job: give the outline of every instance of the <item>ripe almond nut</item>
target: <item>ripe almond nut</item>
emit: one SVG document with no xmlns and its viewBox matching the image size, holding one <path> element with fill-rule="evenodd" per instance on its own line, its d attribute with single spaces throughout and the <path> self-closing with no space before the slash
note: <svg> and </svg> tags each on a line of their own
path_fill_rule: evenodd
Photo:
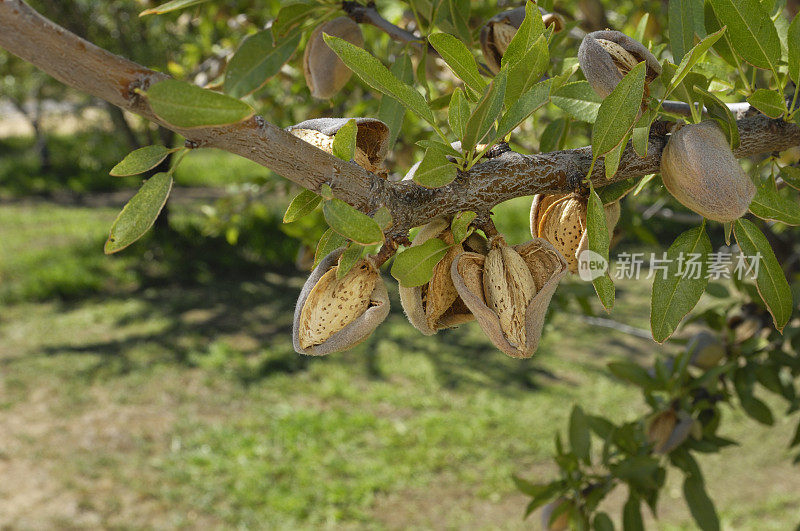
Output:
<svg viewBox="0 0 800 531">
<path fill-rule="evenodd" d="M 302 289 L 294 315 L 293 334 L 293 346 L 298 353 L 313 355 L 322 355 L 351 348 L 367 338 L 388 314 L 389 308 L 388 294 L 378 271 L 369 258 L 362 259 L 341 279 L 336 278 L 337 262 L 343 251 L 342 247 L 326 256 L 312 273 Z"/>
<path fill-rule="evenodd" d="M 743 171 L 731 150 L 725 135 L 714 121 L 705 121 L 698 124 L 687 125 L 672 133 L 662 154 L 661 165 L 662 181 L 669 192 L 684 206 L 709 219 L 721 222 L 731 222 L 745 214 L 756 192 L 755 186 L 747 174 Z"/>
<path fill-rule="evenodd" d="M 330 99 L 338 93 L 352 76 L 352 72 L 327 45 L 323 39 L 323 33 L 338 37 L 358 47 L 363 47 L 364 41 L 362 33 L 358 24 L 348 17 L 344 16 L 336 18 L 318 26 L 310 36 L 304 53 L 303 66 L 306 83 L 313 97 L 319 99 Z"/>
<path fill-rule="evenodd" d="M 543 238 L 552 244 L 556 249 L 566 260 L 571 273 L 578 273 L 578 258 L 583 250 L 588 249 L 587 220 L 587 199 L 579 194 L 575 193 L 569 194 L 539 194 L 535 196 L 532 204 L 530 217 L 531 233 L 535 237 Z M 604 206 L 607 227 L 611 238 L 620 216 L 620 207 L 618 201 Z"/>
<path fill-rule="evenodd" d="M 548 305 L 560 280 L 566 272 L 566 263 L 551 244 L 540 238 L 512 247 L 507 246 L 499 236 L 492 241 L 491 249 L 486 256 L 471 252 L 465 252 L 458 255 L 451 266 L 451 275 L 455 286 L 462 300 L 473 314 L 484 332 L 497 348 L 513 358 L 530 358 L 538 347 Z"/>
<path fill-rule="evenodd" d="M 482 28 L 480 38 L 481 45 L 484 57 L 489 68 L 495 76 L 500 71 L 502 58 L 510 43 L 525 18 L 525 7 L 521 6 L 498 14 L 491 18 Z M 545 27 L 553 26 L 554 33 L 561 31 L 565 26 L 563 18 L 558 14 L 548 12 L 539 7 Z"/>
<path fill-rule="evenodd" d="M 388 151 L 389 133 L 389 127 L 381 121 L 374 118 L 355 118 L 357 128 L 354 161 L 368 171 L 375 173 L 385 178 L 388 173 L 383 163 Z M 305 121 L 287 128 L 290 133 L 324 151 L 331 153 L 335 134 L 351 119 L 347 118 L 319 118 Z"/>
<path fill-rule="evenodd" d="M 646 108 L 649 95 L 649 84 L 661 74 L 661 66 L 656 57 L 641 43 L 618 31 L 604 30 L 589 33 L 584 38 L 578 50 L 578 61 L 586 79 L 598 95 L 604 98 L 608 96 L 627 73 L 640 62 L 646 61 L 645 88 L 642 106 L 642 111 Z"/>
</svg>

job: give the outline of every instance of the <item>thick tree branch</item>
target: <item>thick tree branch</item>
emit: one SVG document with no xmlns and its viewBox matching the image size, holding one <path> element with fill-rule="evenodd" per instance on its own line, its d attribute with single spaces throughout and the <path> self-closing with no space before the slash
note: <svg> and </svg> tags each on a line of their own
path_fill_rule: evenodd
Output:
<svg viewBox="0 0 800 531">
<path fill-rule="evenodd" d="M 103 50 L 45 19 L 20 0 L 0 0 L 0 46 L 32 63 L 69 86 L 99 97 L 126 110 L 139 114 L 182 135 L 199 146 L 220 148 L 257 162 L 305 188 L 318 191 L 323 183 L 329 184 L 339 198 L 369 214 L 383 204 L 390 209 L 395 223 L 391 235 L 402 238 L 410 227 L 420 225 L 436 216 L 468 210 L 484 213 L 499 203 L 515 197 L 547 192 L 563 192 L 575 189 L 591 167 L 591 151 L 589 147 L 530 156 L 509 152 L 477 165 L 446 187 L 430 190 L 409 182 L 388 182 L 370 173 L 355 164 L 342 161 L 302 141 L 259 117 L 227 126 L 190 129 L 179 128 L 163 122 L 152 111 L 146 101 L 133 91 L 168 77 Z M 760 115 L 738 120 L 741 144 L 735 156 L 744 157 L 766 152 L 780 151 L 800 144 L 800 127 Z M 629 145 L 623 156 L 617 173 L 611 181 L 605 179 L 603 165 L 598 164 L 591 178 L 598 188 L 611 182 L 658 172 L 661 153 L 667 141 L 666 131 L 654 125 L 647 156 L 640 159 Z"/>
</svg>

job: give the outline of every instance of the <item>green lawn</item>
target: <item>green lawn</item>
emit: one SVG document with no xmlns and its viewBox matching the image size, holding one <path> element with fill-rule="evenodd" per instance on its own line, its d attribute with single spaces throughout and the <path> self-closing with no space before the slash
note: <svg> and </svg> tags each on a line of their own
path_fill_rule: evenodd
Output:
<svg viewBox="0 0 800 531">
<path fill-rule="evenodd" d="M 82 527 L 166 528 L 171 527 L 340 528 L 538 528 L 538 516 L 522 521 L 526 498 L 515 491 L 510 474 L 543 480 L 552 474 L 553 435 L 564 428 L 573 403 L 618 420 L 635 418 L 644 408 L 637 391 L 610 378 L 603 365 L 615 359 L 633 359 L 645 365 L 675 349 L 613 330 L 589 326 L 566 311 L 552 315 L 535 359 L 514 361 L 493 348 L 474 323 L 427 339 L 416 332 L 403 317 L 393 281 L 385 274 L 392 296 L 393 313 L 372 338 L 352 351 L 318 359 L 297 356 L 290 344 L 291 313 L 304 276 L 267 269 L 221 273 L 211 268 L 199 283 L 178 277 L 149 281 L 140 263 L 160 260 L 155 239 L 143 241 L 129 253 L 106 258 L 101 248 L 117 209 L 61 207 L 41 202 L 0 206 L 0 479 L 0 527 L 23 528 Z M 726 529 L 788 529 L 800 521 L 800 471 L 791 465 L 786 447 L 796 420 L 778 416 L 776 429 L 766 429 L 731 411 L 720 432 L 743 443 L 700 461 Z M 648 282 L 621 283 L 613 318 L 635 327 L 648 328 Z M 694 528 L 680 492 L 680 477 L 671 477 L 660 506 L 660 529 Z M 519 201 L 504 207 L 518 221 L 516 238 L 524 238 L 525 204 Z M 615 493 L 607 507 L 617 517 L 627 493 Z M 217 183 L 218 176 L 207 175 L 204 184 Z M 199 160 L 196 171 L 209 164 Z"/>
</svg>

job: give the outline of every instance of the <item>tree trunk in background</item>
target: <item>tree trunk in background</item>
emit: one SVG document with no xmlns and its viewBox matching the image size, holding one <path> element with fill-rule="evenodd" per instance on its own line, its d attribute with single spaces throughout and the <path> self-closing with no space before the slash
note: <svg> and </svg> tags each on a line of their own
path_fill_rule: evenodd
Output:
<svg viewBox="0 0 800 531">
<path fill-rule="evenodd" d="M 120 132 L 125 138 L 131 151 L 143 147 L 143 143 L 132 128 L 130 124 L 125 116 L 123 111 L 118 107 L 107 102 L 103 102 L 116 131 Z"/>
</svg>

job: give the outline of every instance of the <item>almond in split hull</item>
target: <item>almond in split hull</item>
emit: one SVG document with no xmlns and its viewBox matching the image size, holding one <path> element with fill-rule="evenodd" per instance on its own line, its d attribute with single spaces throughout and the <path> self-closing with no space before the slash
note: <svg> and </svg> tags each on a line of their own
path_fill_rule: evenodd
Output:
<svg viewBox="0 0 800 531">
<path fill-rule="evenodd" d="M 336 278 L 337 266 L 332 267 L 317 282 L 305 301 L 300 315 L 298 336 L 301 349 L 321 344 L 351 323 L 365 312 L 369 307 L 372 293 L 379 279 L 379 272 L 365 260 L 361 260 L 341 279 Z"/>
<path fill-rule="evenodd" d="M 512 345 L 523 348 L 526 343 L 526 313 L 528 305 L 536 293 L 536 284 L 526 263 L 518 253 L 512 248 L 504 244 L 490 250 L 485 260 L 483 278 L 485 298 L 488 306 L 494 310 L 499 319 L 501 328 Z"/>
</svg>

